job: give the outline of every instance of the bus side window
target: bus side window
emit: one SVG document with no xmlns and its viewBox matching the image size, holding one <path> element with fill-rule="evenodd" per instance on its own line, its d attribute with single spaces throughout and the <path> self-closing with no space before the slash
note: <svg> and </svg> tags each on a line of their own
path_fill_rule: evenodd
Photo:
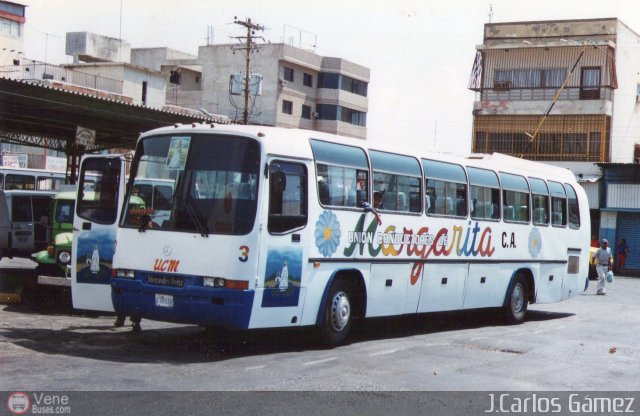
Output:
<svg viewBox="0 0 640 416">
<path fill-rule="evenodd" d="M 268 231 L 271 233 L 283 233 L 304 227 L 307 223 L 307 172 L 304 165 L 282 161 L 275 161 L 271 163 L 269 170 L 269 204 Z"/>
<path fill-rule="evenodd" d="M 318 199 L 321 205 L 327 206 L 355 208 L 368 201 L 368 195 L 369 169 L 367 157 L 363 149 L 357 147 L 325 142 L 313 139 L 310 141 L 315 160 L 318 185 Z"/>
<path fill-rule="evenodd" d="M 505 173 L 500 173 L 503 192 L 503 208 L 504 220 L 508 222 L 528 223 L 530 220 L 530 192 L 528 182 L 523 176 Z"/>
<path fill-rule="evenodd" d="M 373 188 L 374 194 L 378 194 L 382 197 L 374 200 L 374 208 L 378 209 L 409 213 L 420 213 L 422 209 L 420 204 L 421 184 L 421 180 L 422 174 L 418 160 L 412 157 L 379 151 L 371 150 L 370 155 L 373 172 L 374 183 Z M 381 201 L 377 207 L 375 201 Z"/>
<path fill-rule="evenodd" d="M 537 178 L 532 178 L 528 178 L 531 189 L 532 197 L 532 221 L 534 225 L 543 226 L 549 226 L 549 193 L 548 188 L 544 180 Z"/>
<path fill-rule="evenodd" d="M 421 159 L 425 174 L 425 184 L 426 194 L 427 214 L 431 214 L 454 217 L 466 217 L 468 210 L 467 187 L 467 178 L 464 169 L 460 165 L 438 161 Z"/>
<path fill-rule="evenodd" d="M 576 193 L 572 186 L 568 184 L 565 184 L 565 188 L 567 193 L 568 199 L 568 209 L 569 215 L 568 219 L 569 223 L 569 228 L 574 229 L 580 229 L 580 214 L 578 202 Z"/>
<path fill-rule="evenodd" d="M 551 222 L 553 226 L 560 227 L 565 227 L 567 223 L 567 203 L 566 192 L 562 184 L 554 181 L 548 181 L 551 198 Z"/>
<path fill-rule="evenodd" d="M 5 180 L 5 185 L 7 190 L 13 190 L 11 189 L 22 190 L 36 190 L 35 181 L 35 177 L 30 175 L 14 174 L 7 174 Z"/>
</svg>

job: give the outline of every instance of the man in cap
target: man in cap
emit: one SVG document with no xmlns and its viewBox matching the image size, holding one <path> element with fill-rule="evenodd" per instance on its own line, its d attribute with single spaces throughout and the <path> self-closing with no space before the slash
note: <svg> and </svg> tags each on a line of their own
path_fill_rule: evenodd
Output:
<svg viewBox="0 0 640 416">
<path fill-rule="evenodd" d="M 606 239 L 602 239 L 600 248 L 594 253 L 593 258 L 595 259 L 596 269 L 598 276 L 597 295 L 606 295 L 605 285 L 607 272 L 611 270 L 613 258 L 611 250 L 608 246 L 608 242 Z"/>
</svg>

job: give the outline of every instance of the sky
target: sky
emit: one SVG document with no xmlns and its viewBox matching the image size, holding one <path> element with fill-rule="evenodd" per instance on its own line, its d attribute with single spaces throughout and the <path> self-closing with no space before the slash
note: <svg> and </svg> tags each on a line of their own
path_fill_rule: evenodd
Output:
<svg viewBox="0 0 640 416">
<path fill-rule="evenodd" d="M 197 55 L 198 47 L 210 43 L 236 43 L 231 37 L 244 35 L 246 29 L 232 22 L 249 18 L 265 28 L 256 34 L 273 43 L 286 42 L 315 52 L 323 56 L 339 57 L 370 68 L 370 80 L 368 92 L 367 139 L 373 142 L 393 142 L 402 147 L 449 153 L 465 156 L 470 152 L 474 93 L 467 88 L 477 45 L 482 44 L 484 23 L 618 17 L 635 32 L 640 33 L 640 1 L 636 0 L 392 0 L 318 0 L 310 2 L 295 0 L 246 0 L 239 2 L 202 0 L 13 0 L 27 6 L 24 39 L 26 57 L 55 64 L 70 63 L 72 59 L 64 54 L 66 32 L 86 31 L 125 40 L 134 48 L 166 47 Z"/>
</svg>

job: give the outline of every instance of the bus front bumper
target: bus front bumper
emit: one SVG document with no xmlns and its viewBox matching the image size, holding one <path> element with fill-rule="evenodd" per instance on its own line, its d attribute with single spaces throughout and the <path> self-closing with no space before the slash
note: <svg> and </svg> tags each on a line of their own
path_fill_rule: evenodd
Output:
<svg viewBox="0 0 640 416">
<path fill-rule="evenodd" d="M 251 290 L 243 290 L 197 287 L 188 286 L 183 288 L 144 286 L 140 281 L 115 278 L 112 281 L 112 299 L 115 311 L 120 315 L 131 316 L 160 321 L 201 325 L 231 329 L 248 329 L 255 292 Z"/>
</svg>

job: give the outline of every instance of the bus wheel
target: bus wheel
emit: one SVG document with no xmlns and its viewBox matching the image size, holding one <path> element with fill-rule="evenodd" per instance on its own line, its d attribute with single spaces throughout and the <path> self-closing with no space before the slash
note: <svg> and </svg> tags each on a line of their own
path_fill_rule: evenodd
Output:
<svg viewBox="0 0 640 416">
<path fill-rule="evenodd" d="M 343 280 L 336 280 L 332 285 L 324 309 L 324 315 L 320 330 L 320 340 L 325 346 L 332 347 L 337 346 L 345 340 L 349 332 L 352 322 L 352 292 L 350 286 Z"/>
<path fill-rule="evenodd" d="M 504 308 L 506 319 L 508 323 L 517 324 L 523 322 L 525 316 L 527 311 L 528 301 L 528 287 L 527 282 L 524 276 L 520 274 L 517 274 L 513 285 L 508 295 L 507 302 Z"/>
</svg>

